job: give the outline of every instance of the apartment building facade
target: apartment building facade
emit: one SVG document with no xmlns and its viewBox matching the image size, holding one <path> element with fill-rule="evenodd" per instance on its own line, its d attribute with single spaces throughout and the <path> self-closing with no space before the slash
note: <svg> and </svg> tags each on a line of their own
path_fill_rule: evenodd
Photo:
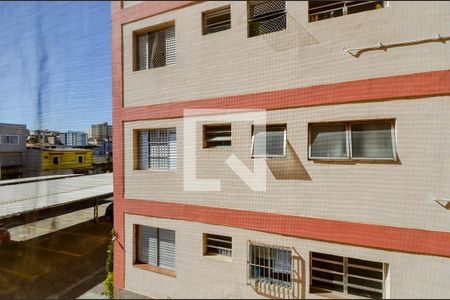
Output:
<svg viewBox="0 0 450 300">
<path fill-rule="evenodd" d="M 114 283 L 118 293 L 128 291 L 156 298 L 431 298 L 450 298 L 450 211 L 445 203 L 450 197 L 450 165 L 448 161 L 450 145 L 450 89 L 449 32 L 450 4 L 446 2 L 364 1 L 292 1 L 181 1 L 159 2 L 127 1 L 112 3 L 113 86 L 115 239 Z"/>
</svg>

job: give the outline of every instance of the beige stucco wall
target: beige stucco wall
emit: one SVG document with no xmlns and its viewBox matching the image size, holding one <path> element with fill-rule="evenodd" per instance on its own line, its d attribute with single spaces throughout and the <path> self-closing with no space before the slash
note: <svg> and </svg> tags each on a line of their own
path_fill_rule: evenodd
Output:
<svg viewBox="0 0 450 300">
<path fill-rule="evenodd" d="M 221 179 L 221 192 L 188 192 L 183 189 L 184 147 L 183 119 L 127 122 L 124 129 L 125 197 L 132 199 L 148 199 L 179 203 L 188 203 L 216 207 L 221 207 L 358 222 L 445 231 L 450 231 L 449 212 L 433 201 L 433 197 L 450 198 L 450 166 L 449 162 L 450 136 L 450 96 L 442 96 L 423 99 L 407 100 L 312 107 L 267 112 L 268 123 L 287 123 L 288 155 L 287 159 L 266 159 L 267 169 L 267 192 L 253 192 L 224 162 L 233 153 L 251 169 L 253 162 L 251 158 L 251 122 L 232 122 L 232 147 L 225 149 L 202 149 L 201 126 L 197 127 L 196 155 L 197 177 L 203 179 Z M 397 152 L 400 163 L 319 163 L 308 160 L 308 122 L 381 119 L 393 117 L 396 121 Z M 177 127 L 178 166 L 176 171 L 134 170 L 133 165 L 133 129 Z"/>
<path fill-rule="evenodd" d="M 394 48 L 384 51 L 367 52 L 356 58 L 344 52 L 342 48 L 358 48 L 406 41 L 432 38 L 439 34 L 446 36 L 450 35 L 450 2 L 404 1 L 389 1 L 388 7 L 310 23 L 308 22 L 307 1 L 287 1 L 288 30 L 255 37 L 247 38 L 247 10 L 245 1 L 231 2 L 231 29 L 208 35 L 202 35 L 202 11 L 225 5 L 230 1 L 207 1 L 127 24 L 123 28 L 123 54 L 124 106 L 137 106 L 172 101 L 179 101 L 284 89 L 394 75 L 449 69 L 450 43 L 437 42 Z M 176 29 L 176 64 L 156 69 L 133 71 L 132 32 L 138 30 L 174 20 Z"/>
<path fill-rule="evenodd" d="M 450 278 L 447 273 L 450 268 L 450 260 L 446 258 L 407 254 L 306 240 L 291 238 L 264 233 L 204 224 L 164 219 L 159 219 L 125 214 L 125 289 L 155 298 L 165 299 L 172 298 L 261 298 L 247 283 L 247 245 L 248 241 L 291 247 L 296 252 L 294 262 L 300 262 L 296 265 L 304 279 L 304 284 L 293 284 L 300 294 L 310 298 L 323 298 L 319 295 L 309 293 L 309 285 L 310 275 L 309 268 L 310 250 L 324 253 L 382 262 L 389 264 L 388 278 L 386 283 L 387 297 L 392 298 L 450 298 Z M 133 267 L 133 224 L 137 224 L 175 230 L 176 242 L 176 278 L 171 277 Z M 209 233 L 227 235 L 232 237 L 233 245 L 232 262 L 221 260 L 216 257 L 209 257 L 203 256 L 203 233 Z"/>
</svg>

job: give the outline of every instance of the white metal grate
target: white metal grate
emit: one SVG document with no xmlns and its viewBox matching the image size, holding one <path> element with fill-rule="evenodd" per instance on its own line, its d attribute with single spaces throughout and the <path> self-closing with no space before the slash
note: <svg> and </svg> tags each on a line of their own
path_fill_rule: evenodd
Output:
<svg viewBox="0 0 450 300">
<path fill-rule="evenodd" d="M 286 29 L 286 5 L 285 1 L 248 1 L 248 23 L 249 37 L 280 31 Z"/>
<path fill-rule="evenodd" d="M 136 58 L 136 66 L 137 70 L 151 69 L 165 66 L 175 64 L 175 59 L 176 55 L 175 50 L 175 26 L 171 26 L 161 30 L 149 32 L 136 36 L 137 49 Z"/>
<path fill-rule="evenodd" d="M 262 283 L 267 283 L 271 285 L 287 288 L 291 288 L 293 275 L 292 260 L 292 249 L 290 248 L 276 246 L 272 246 L 250 242 L 249 245 L 249 258 L 248 262 L 249 272 L 249 278 L 254 281 L 258 285 Z"/>
<path fill-rule="evenodd" d="M 139 168 L 143 169 L 168 170 L 177 168 L 177 155 L 176 132 L 176 128 L 169 128 L 167 129 L 163 129 L 141 130 L 139 136 Z"/>
</svg>

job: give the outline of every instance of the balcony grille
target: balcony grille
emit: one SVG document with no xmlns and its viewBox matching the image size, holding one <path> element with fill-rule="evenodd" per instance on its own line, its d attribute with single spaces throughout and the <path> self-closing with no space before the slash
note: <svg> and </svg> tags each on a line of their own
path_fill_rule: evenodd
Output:
<svg viewBox="0 0 450 300">
<path fill-rule="evenodd" d="M 309 21 L 312 22 L 335 17 L 356 13 L 364 11 L 376 9 L 384 7 L 384 1 L 308 1 L 309 5 Z"/>
<path fill-rule="evenodd" d="M 248 6 L 248 19 L 249 37 L 251 37 L 265 34 L 280 31 L 286 29 L 286 5 L 285 1 L 249 1 Z"/>
</svg>

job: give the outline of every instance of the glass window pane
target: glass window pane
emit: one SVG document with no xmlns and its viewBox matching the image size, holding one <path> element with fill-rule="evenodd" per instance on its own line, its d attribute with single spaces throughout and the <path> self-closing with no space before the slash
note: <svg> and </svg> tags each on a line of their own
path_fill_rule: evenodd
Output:
<svg viewBox="0 0 450 300">
<path fill-rule="evenodd" d="M 259 127 L 255 127 L 254 132 L 254 140 L 253 155 L 265 155 L 269 156 L 280 155 L 284 155 L 284 143 L 285 145 L 284 136 L 284 132 L 285 128 L 281 127 L 267 127 L 265 131 L 264 128 Z"/>
<path fill-rule="evenodd" d="M 391 124 L 390 122 L 385 122 L 383 123 L 361 124 L 352 124 L 351 128 L 352 136 L 352 158 L 379 158 L 390 159 L 394 158 L 392 141 Z"/>
<path fill-rule="evenodd" d="M 318 125 L 312 126 L 311 131 L 311 157 L 316 158 L 347 158 L 346 133 L 345 124 L 332 124 L 330 125 Z"/>
</svg>

